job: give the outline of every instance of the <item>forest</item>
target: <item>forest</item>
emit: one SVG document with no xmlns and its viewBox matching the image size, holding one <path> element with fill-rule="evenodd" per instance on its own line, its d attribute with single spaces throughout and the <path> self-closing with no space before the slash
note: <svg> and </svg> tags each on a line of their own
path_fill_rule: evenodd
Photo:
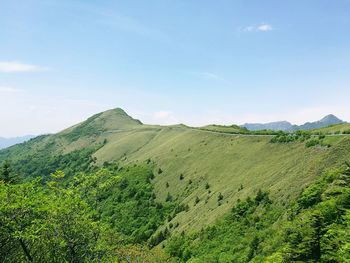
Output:
<svg viewBox="0 0 350 263">
<path fill-rule="evenodd" d="M 123 166 L 114 163 L 106 164 L 100 169 L 78 173 L 73 176 L 68 176 L 59 169 L 47 178 L 39 177 L 27 179 L 14 172 L 9 161 L 2 163 L 0 187 L 0 200 L 7 200 L 0 203 L 0 262 L 243 262 L 350 262 L 350 168 L 348 164 L 338 169 L 328 171 L 301 192 L 298 198 L 289 204 L 284 204 L 272 199 L 267 191 L 259 189 L 255 195 L 238 201 L 226 215 L 214 224 L 197 232 L 175 232 L 177 225 L 168 225 L 167 220 L 178 213 L 186 213 L 186 207 L 171 199 L 157 200 L 152 184 L 155 175 L 151 164 Z"/>
</svg>

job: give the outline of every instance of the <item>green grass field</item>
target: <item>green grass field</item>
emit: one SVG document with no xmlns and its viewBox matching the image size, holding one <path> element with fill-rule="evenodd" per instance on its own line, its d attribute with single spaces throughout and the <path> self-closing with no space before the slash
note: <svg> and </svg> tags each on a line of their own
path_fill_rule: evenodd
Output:
<svg viewBox="0 0 350 263">
<path fill-rule="evenodd" d="M 318 146 L 307 148 L 304 143 L 297 142 L 287 143 L 270 143 L 271 136 L 259 136 L 219 133 L 214 130 L 219 128 L 239 131 L 237 127 L 208 126 L 205 130 L 195 129 L 181 125 L 171 126 L 166 127 L 162 126 L 144 125 L 128 116 L 124 111 L 117 109 L 95 115 L 83 123 L 76 125 L 57 134 L 35 139 L 29 142 L 0 151 L 0 161 L 8 158 L 14 160 L 24 160 L 30 155 L 45 151 L 52 155 L 63 154 L 95 145 L 97 150 L 93 155 L 97 160 L 97 165 L 101 165 L 106 162 L 118 162 L 122 164 L 153 162 L 155 177 L 154 184 L 158 201 L 164 201 L 169 192 L 178 202 L 189 204 L 189 211 L 180 213 L 168 223 L 180 223 L 176 231 L 189 230 L 194 231 L 214 222 L 221 217 L 240 199 L 253 195 L 260 189 L 269 191 L 272 197 L 282 204 L 286 204 L 293 199 L 309 184 L 326 169 L 340 165 L 346 160 L 350 160 L 350 137 L 344 136 L 326 137 L 327 143 L 331 144 L 330 148 Z M 341 127 L 347 130 L 348 124 L 321 129 L 327 131 Z M 218 202 L 220 192 L 224 199 Z M 159 167 L 163 173 L 158 173 Z M 207 131 L 214 128 L 213 132 Z M 195 204 L 196 199 L 200 201 Z"/>
</svg>

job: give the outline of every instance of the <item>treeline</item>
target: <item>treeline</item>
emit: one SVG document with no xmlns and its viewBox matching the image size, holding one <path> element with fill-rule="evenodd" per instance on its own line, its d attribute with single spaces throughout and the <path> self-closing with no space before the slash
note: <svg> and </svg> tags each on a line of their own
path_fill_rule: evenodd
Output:
<svg viewBox="0 0 350 263">
<path fill-rule="evenodd" d="M 185 233 L 172 237 L 166 245 L 166 249 L 170 255 L 177 258 L 179 262 L 268 262 L 273 263 L 296 262 L 350 262 L 350 167 L 328 172 L 304 190 L 294 203 L 285 207 L 271 200 L 267 192 L 259 190 L 254 198 L 248 198 L 242 201 L 238 201 L 226 218 L 211 226 L 197 233 L 189 235 Z"/>
<path fill-rule="evenodd" d="M 319 145 L 319 146 L 330 147 L 330 144 L 325 144 L 324 140 L 327 136 L 323 134 L 314 134 L 308 131 L 296 131 L 295 133 L 291 133 L 280 131 L 278 134 L 273 137 L 270 141 L 272 143 L 282 143 L 301 142 L 305 142 L 305 146 L 307 147 L 311 147 Z"/>
<path fill-rule="evenodd" d="M 292 262 L 350 262 L 350 166 L 327 172 L 302 191 L 299 197 L 291 203 L 284 204 L 272 198 L 267 191 L 257 190 L 256 194 L 243 200 L 238 200 L 229 213 L 215 224 L 196 233 L 184 232 L 172 236 L 178 225 L 172 225 L 167 228 L 162 227 L 180 212 L 187 211 L 188 207 L 177 203 L 176 199 L 157 200 L 152 181 L 154 180 L 153 167 L 146 164 L 125 166 L 106 163 L 103 168 L 67 176 L 63 171 L 57 171 L 49 175 L 28 180 L 16 172 L 9 162 L 4 162 L 0 170 L 0 262 L 169 262 L 173 260 L 180 262 L 269 262 L 273 263 Z M 158 247 L 165 247 L 166 254 Z"/>
<path fill-rule="evenodd" d="M 0 262 L 121 262 L 125 260 L 129 262 L 165 262 L 168 257 L 157 250 L 151 251 L 148 242 L 159 226 L 163 224 L 168 215 L 176 209 L 176 202 L 168 202 L 164 204 L 157 202 L 151 182 L 153 178 L 152 168 L 145 166 L 118 167 L 118 165 L 111 165 L 95 172 L 78 174 L 68 179 L 62 171 L 57 171 L 44 180 L 40 177 L 32 180 L 24 180 L 11 170 L 9 163 L 5 162 L 0 171 Z"/>
</svg>

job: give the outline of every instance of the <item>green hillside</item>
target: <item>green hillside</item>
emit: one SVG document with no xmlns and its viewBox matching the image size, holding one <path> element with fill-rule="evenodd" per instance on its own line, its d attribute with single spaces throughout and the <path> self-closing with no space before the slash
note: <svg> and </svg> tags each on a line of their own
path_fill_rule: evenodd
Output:
<svg viewBox="0 0 350 263">
<path fill-rule="evenodd" d="M 327 146 L 317 145 L 307 148 L 304 142 L 296 141 L 285 143 L 271 143 L 272 135 L 236 134 L 242 129 L 238 127 L 208 126 L 203 129 L 197 129 L 181 125 L 165 126 L 145 125 L 129 116 L 122 109 L 115 109 L 98 114 L 79 124 L 53 135 L 40 136 L 25 143 L 0 151 L 0 162 L 9 159 L 15 172 L 28 178 L 40 176 L 47 177 L 57 169 L 62 170 L 70 177 L 79 172 L 95 172 L 101 167 L 116 163 L 123 167 L 136 165 L 141 166 L 146 164 L 152 167 L 154 176 L 152 180 L 156 203 L 166 204 L 171 200 L 176 204 L 187 208 L 174 213 L 166 219 L 162 225 L 158 222 L 156 234 L 166 230 L 175 236 L 183 231 L 187 233 L 195 233 L 204 227 L 214 224 L 230 212 L 237 202 L 256 195 L 260 189 L 269 193 L 269 197 L 282 212 L 300 195 L 301 191 L 317 179 L 328 169 L 342 166 L 346 160 L 350 160 L 350 136 L 336 136 L 327 142 Z M 323 128 L 322 131 L 336 127 Z M 342 123 L 341 127 L 348 125 Z"/>
<path fill-rule="evenodd" d="M 181 202 L 190 204 L 190 211 L 179 215 L 172 221 L 181 223 L 178 230 L 189 229 L 199 229 L 204 225 L 209 224 L 228 211 L 236 200 L 255 193 L 259 188 L 269 190 L 272 196 L 277 198 L 282 202 L 287 202 L 292 199 L 308 184 L 330 164 L 335 165 L 340 164 L 350 156 L 350 138 L 337 138 L 329 149 L 321 147 L 306 148 L 304 143 L 274 144 L 270 143 L 271 136 L 234 135 L 194 129 L 184 126 L 172 126 L 168 127 L 143 125 L 138 121 L 133 119 L 120 109 L 116 109 L 94 115 L 84 122 L 57 134 L 35 139 L 29 142 L 0 152 L 0 159 L 11 158 L 15 163 L 32 156 L 54 156 L 71 154 L 78 150 L 91 149 L 97 165 L 101 165 L 106 162 L 135 163 L 143 163 L 149 159 L 154 163 L 156 176 L 154 182 L 158 200 L 165 200 L 168 193 Z M 224 197 L 218 206 L 217 197 L 221 193 Z M 201 201 L 194 205 L 197 196 Z M 156 172 L 159 168 L 163 171 L 160 175 Z M 341 156 L 338 148 L 346 154 Z M 206 183 L 210 185 L 209 189 L 205 188 Z M 331 160 L 337 160 L 334 164 Z"/>
<path fill-rule="evenodd" d="M 312 132 L 316 133 L 333 134 L 350 134 L 350 123 L 344 123 L 342 124 L 332 125 L 328 127 L 312 130 Z"/>
</svg>

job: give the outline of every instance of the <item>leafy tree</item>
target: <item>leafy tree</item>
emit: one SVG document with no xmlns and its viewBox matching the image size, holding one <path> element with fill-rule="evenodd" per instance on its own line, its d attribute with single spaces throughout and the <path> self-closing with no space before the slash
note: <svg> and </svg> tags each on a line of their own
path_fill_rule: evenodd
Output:
<svg viewBox="0 0 350 263">
<path fill-rule="evenodd" d="M 9 161 L 6 160 L 2 165 L 2 166 L 0 170 L 0 180 L 1 180 L 6 183 L 12 183 L 16 181 L 16 178 L 11 168 Z"/>
</svg>

